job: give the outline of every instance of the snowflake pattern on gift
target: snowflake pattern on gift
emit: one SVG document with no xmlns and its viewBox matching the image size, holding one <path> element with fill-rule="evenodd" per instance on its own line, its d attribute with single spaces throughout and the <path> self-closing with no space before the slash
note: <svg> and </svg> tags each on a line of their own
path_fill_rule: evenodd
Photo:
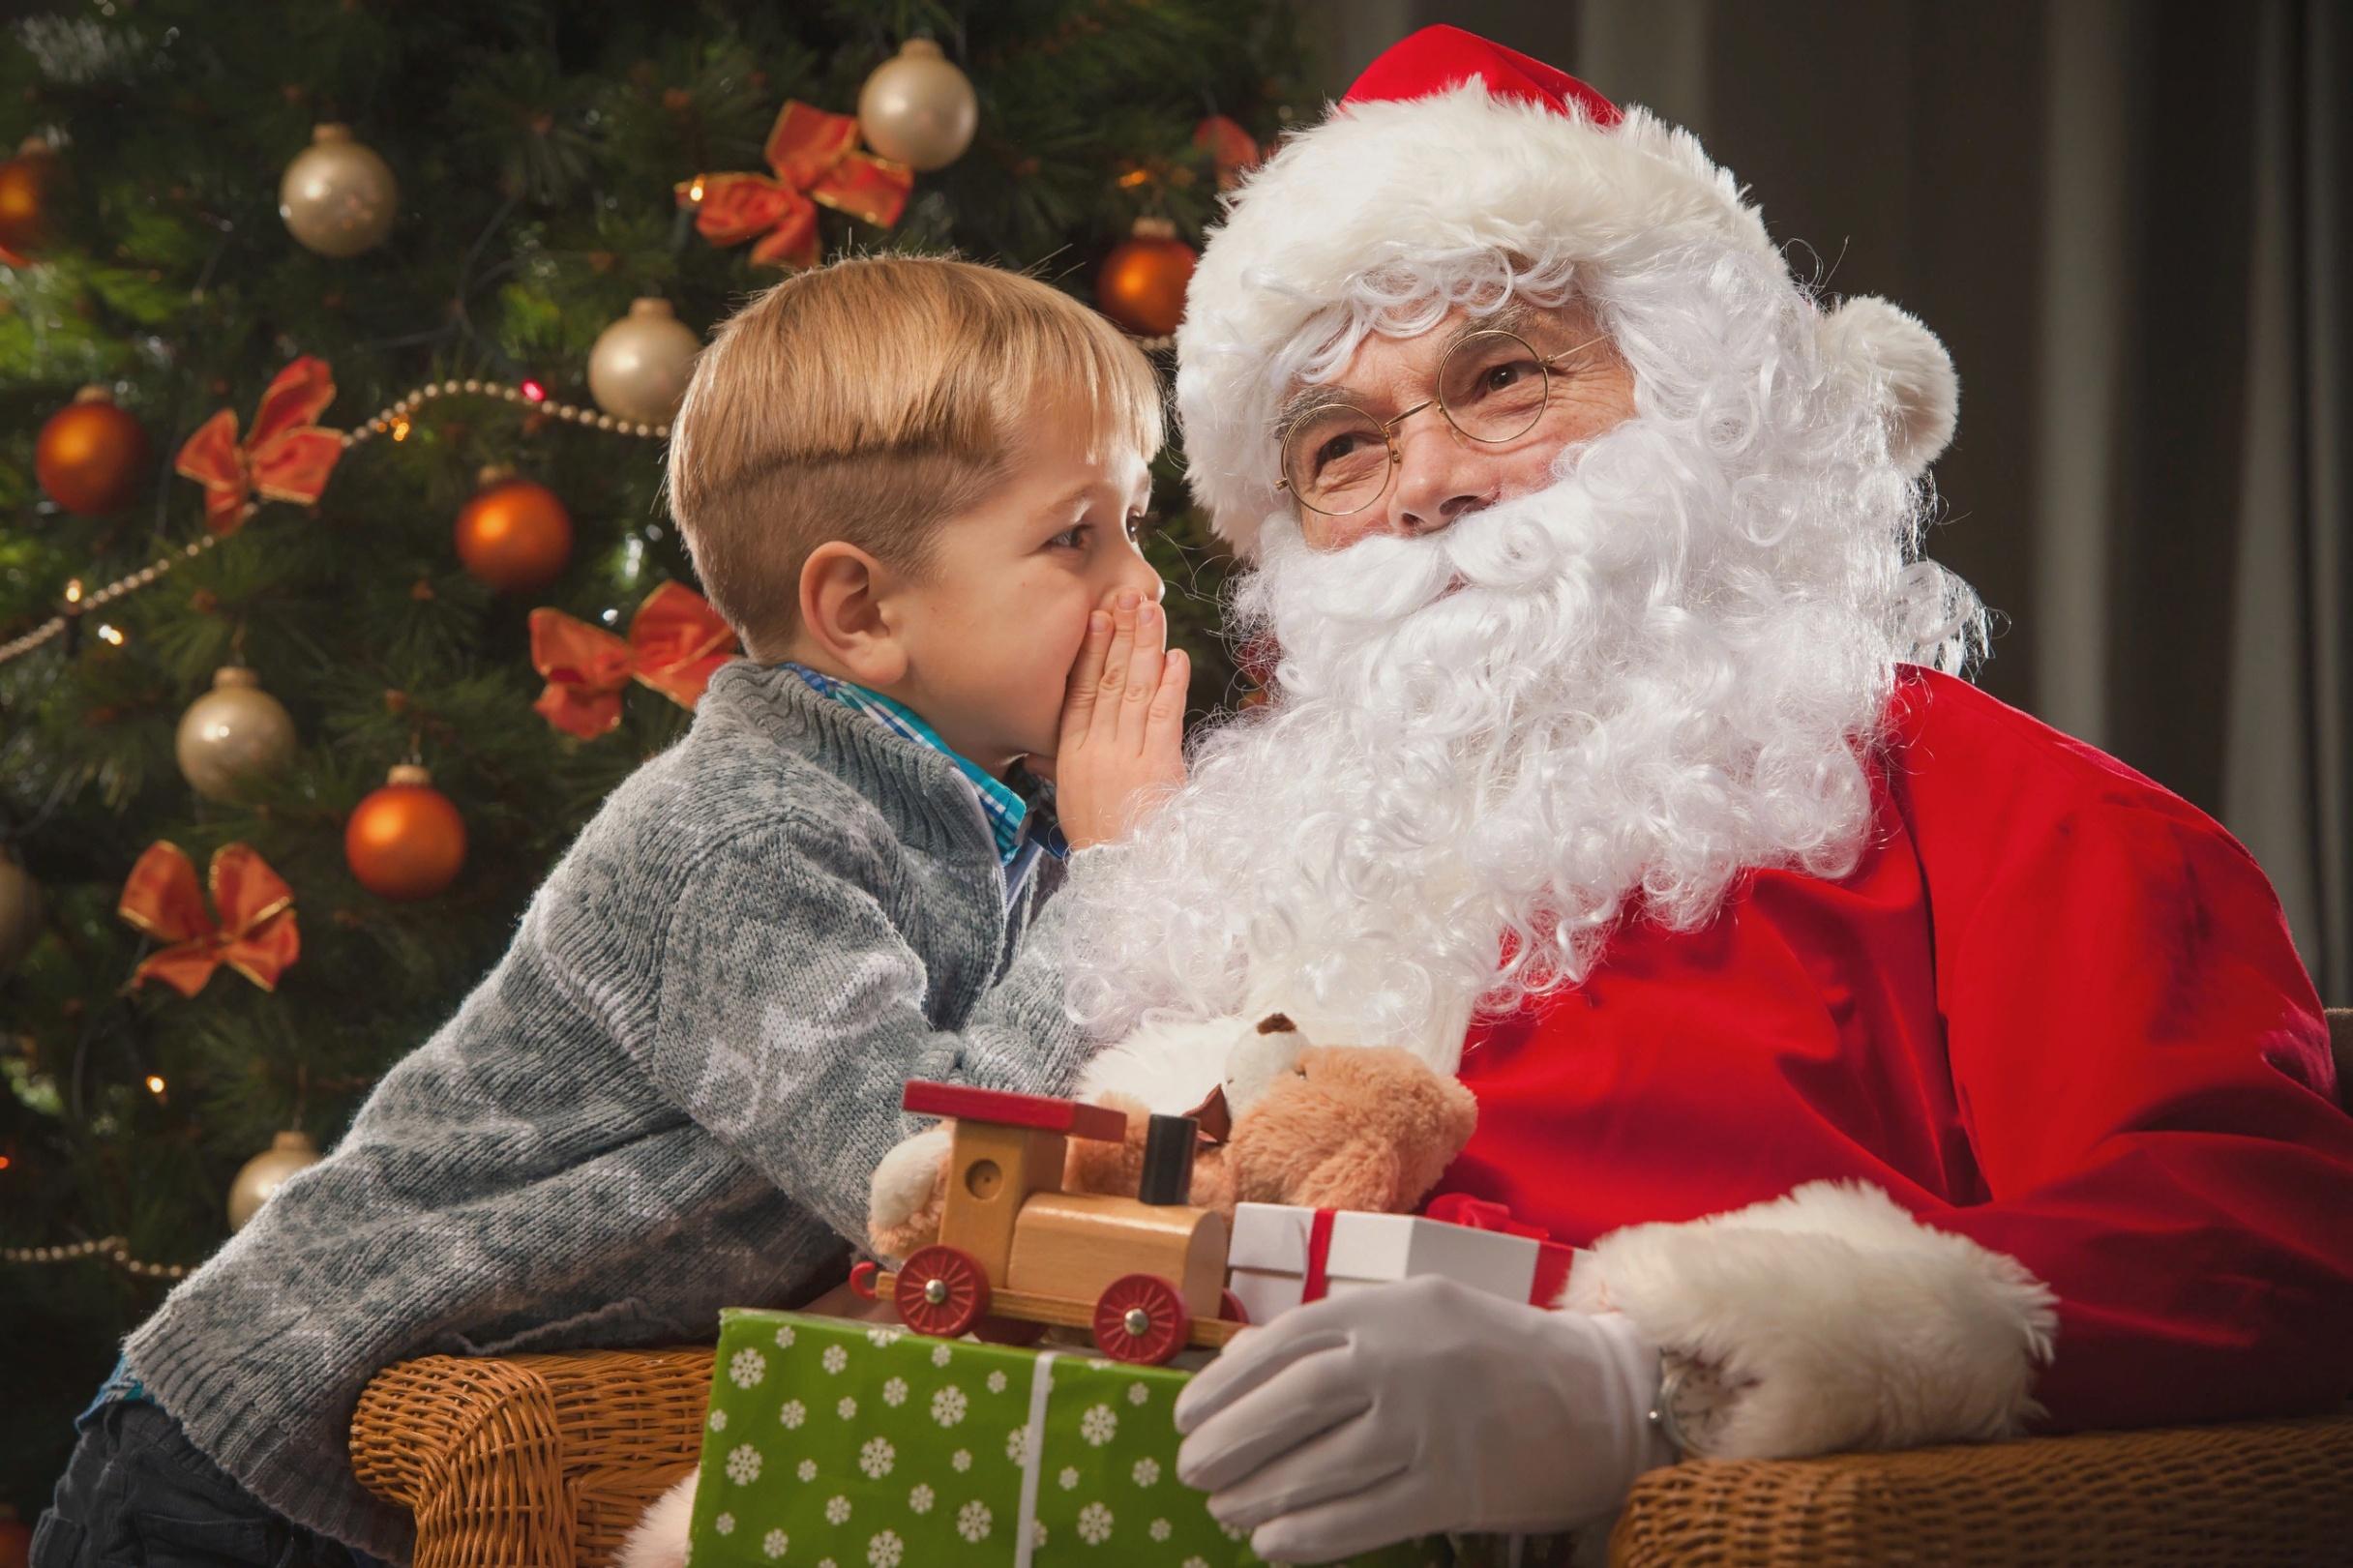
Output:
<svg viewBox="0 0 2353 1568">
<path fill-rule="evenodd" d="M 713 1520 L 713 1525 L 716 1532 L 723 1535 L 731 1534 L 735 1527 L 736 1522 L 731 1512 L 722 1512 Z"/>
<path fill-rule="evenodd" d="M 804 1483 L 813 1481 L 819 1473 L 819 1467 L 815 1460 L 804 1458 L 796 1468 L 796 1476 Z"/>
<path fill-rule="evenodd" d="M 866 1336 L 870 1344 L 878 1348 L 886 1348 L 904 1335 L 905 1330 L 894 1326 L 883 1325 L 868 1328 Z"/>
<path fill-rule="evenodd" d="M 950 1364 L 952 1354 L 950 1346 L 944 1342 L 934 1346 L 931 1351 L 931 1364 L 936 1368 L 945 1368 Z"/>
<path fill-rule="evenodd" d="M 888 1406 L 896 1407 L 904 1404 L 908 1398 L 908 1386 L 904 1378 L 894 1376 L 887 1380 L 883 1386 L 881 1393 L 884 1402 Z"/>
<path fill-rule="evenodd" d="M 1147 1533 L 1154 1542 L 1164 1542 L 1172 1535 L 1173 1527 L 1166 1518 L 1153 1518 L 1147 1528 Z"/>
<path fill-rule="evenodd" d="M 908 1506 L 911 1512 L 919 1516 L 929 1514 L 936 1499 L 932 1487 L 918 1483 L 909 1493 Z"/>
<path fill-rule="evenodd" d="M 772 1560 L 782 1558 L 789 1549 L 789 1539 L 787 1533 L 781 1529 L 770 1529 L 763 1538 L 762 1547 L 764 1554 Z"/>
<path fill-rule="evenodd" d="M 1047 1526 L 1043 1522 L 1033 1521 L 1031 1526 L 1030 1542 L 1033 1552 L 1041 1550 L 1046 1546 L 1049 1534 Z"/>
<path fill-rule="evenodd" d="M 751 1444 L 741 1444 L 730 1451 L 726 1463 L 726 1470 L 730 1480 L 739 1485 L 748 1484 L 757 1478 L 761 1468 L 762 1457 L 760 1451 Z"/>
<path fill-rule="evenodd" d="M 987 1376 L 986 1385 L 991 1394 L 1003 1393 L 1007 1385 L 1006 1375 L 1000 1370 L 994 1370 Z"/>
<path fill-rule="evenodd" d="M 973 1500 L 966 1503 L 960 1508 L 957 1519 L 957 1532 L 967 1543 L 977 1543 L 986 1538 L 990 1532 L 993 1521 L 991 1511 L 982 1501 Z"/>
<path fill-rule="evenodd" d="M 714 1408 L 709 1412 L 708 1426 L 710 1430 L 716 1432 L 725 1430 L 727 1418 L 727 1413 L 724 1409 Z"/>
<path fill-rule="evenodd" d="M 798 1429 L 806 1418 L 806 1408 L 802 1402 L 796 1399 L 787 1402 L 780 1409 L 779 1418 L 782 1425 L 788 1429 Z"/>
<path fill-rule="evenodd" d="M 1117 1416 L 1109 1405 L 1097 1404 L 1089 1407 L 1082 1417 L 1081 1435 L 1089 1445 L 1099 1447 L 1109 1442 L 1116 1435 L 1117 1427 Z"/>
<path fill-rule="evenodd" d="M 1112 1512 L 1103 1503 L 1095 1502 L 1086 1506 L 1079 1515 L 1077 1525 L 1080 1536 L 1090 1546 L 1103 1544 L 1112 1534 L 1114 1519 Z"/>
<path fill-rule="evenodd" d="M 868 1547 L 867 1559 L 872 1568 L 898 1568 L 903 1553 L 903 1544 L 895 1532 L 885 1529 L 871 1539 Z"/>
<path fill-rule="evenodd" d="M 1131 1405 L 1141 1406 L 1149 1401 L 1149 1390 L 1147 1384 L 1140 1381 L 1129 1384 L 1126 1397 Z"/>
<path fill-rule="evenodd" d="M 825 1372 L 830 1375 L 838 1375 L 846 1368 L 848 1360 L 848 1353 L 845 1347 L 837 1344 L 828 1346 L 822 1353 L 820 1362 Z"/>
<path fill-rule="evenodd" d="M 796 1331 L 791 1324 L 778 1326 L 774 1337 L 775 1343 L 780 1348 L 791 1348 L 796 1341 Z"/>
<path fill-rule="evenodd" d="M 958 1386 L 951 1384 L 940 1387 L 934 1393 L 930 1405 L 932 1418 L 943 1428 L 952 1427 L 962 1420 L 968 1408 L 968 1398 Z"/>
<path fill-rule="evenodd" d="M 954 1451 L 950 1458 L 951 1467 L 958 1472 L 965 1472 L 969 1470 L 972 1461 L 972 1457 L 969 1450 L 961 1448 Z"/>
<path fill-rule="evenodd" d="M 1026 1428 L 1015 1428 L 1009 1432 L 1005 1445 L 1005 1453 L 1008 1460 L 1018 1465 L 1026 1464 L 1028 1450 L 1028 1435 Z"/>
<path fill-rule="evenodd" d="M 1142 1487 L 1152 1487 L 1160 1477 L 1160 1466 L 1156 1459 L 1147 1456 L 1137 1460 L 1131 1469 L 1131 1477 L 1135 1485 Z"/>
<path fill-rule="evenodd" d="M 1210 1568 L 1206 1560 L 1197 1555 L 1189 1556 L 1180 1564 L 1180 1568 Z"/>
<path fill-rule="evenodd" d="M 871 1479 L 880 1479 L 891 1471 L 895 1463 L 895 1448 L 885 1437 L 877 1436 L 867 1441 L 861 1448 L 859 1460 L 860 1469 Z"/>
<path fill-rule="evenodd" d="M 1074 1466 L 1064 1466 L 1057 1475 L 1057 1483 L 1063 1491 L 1074 1491 L 1080 1482 L 1080 1471 Z"/>
<path fill-rule="evenodd" d="M 857 1402 L 853 1396 L 844 1396 L 837 1403 L 836 1408 L 838 1417 L 847 1421 L 854 1418 L 857 1411 Z"/>
<path fill-rule="evenodd" d="M 848 1521 L 851 1512 L 851 1505 L 847 1496 L 838 1494 L 828 1499 L 824 1508 L 824 1516 L 828 1524 L 838 1525 Z"/>
<path fill-rule="evenodd" d="M 748 1389 L 759 1383 L 764 1376 L 766 1361 L 764 1355 L 759 1350 L 748 1346 L 738 1350 L 730 1360 L 730 1378 L 738 1388 Z"/>
</svg>

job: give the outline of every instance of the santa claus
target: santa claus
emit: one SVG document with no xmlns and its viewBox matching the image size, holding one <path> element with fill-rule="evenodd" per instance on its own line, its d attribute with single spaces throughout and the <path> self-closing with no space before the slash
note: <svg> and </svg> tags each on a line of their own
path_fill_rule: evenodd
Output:
<svg viewBox="0 0 2353 1568">
<path fill-rule="evenodd" d="M 1273 698 L 1204 737 L 1183 793 L 1064 895 L 1074 1005 L 1125 1048 L 1099 1060 L 1087 1083 L 1179 1110 L 1217 1079 L 1219 1063 L 1155 1050 L 1183 1024 L 1278 1004 L 1316 1034 L 1412 1045 L 1476 1093 L 1478 1130 L 1443 1188 L 1495 1201 L 1584 1251 L 1557 1311 L 1422 1280 L 1316 1303 L 1244 1335 L 1186 1392 L 1180 1473 L 1267 1557 L 1314 1561 L 1428 1530 L 1571 1527 L 1610 1511 L 1641 1470 L 1687 1453 L 1763 1456 L 2322 1409 L 2353 1385 L 2353 1120 L 2340 1108 L 2320 1008 L 2262 873 L 2222 828 L 2151 781 L 1965 684 L 1984 625 L 1975 595 L 1922 553 L 1930 463 L 1953 433 L 1957 381 L 1944 346 L 1916 319 L 1873 298 L 1830 303 L 1794 278 L 1740 187 L 1689 135 L 1527 57 L 1436 27 L 1382 56 L 1321 125 L 1290 139 L 1242 189 L 1200 259 L 1178 342 L 1177 393 L 1196 494 L 1250 567 L 1234 593 L 1238 628 L 1279 651 Z"/>
</svg>

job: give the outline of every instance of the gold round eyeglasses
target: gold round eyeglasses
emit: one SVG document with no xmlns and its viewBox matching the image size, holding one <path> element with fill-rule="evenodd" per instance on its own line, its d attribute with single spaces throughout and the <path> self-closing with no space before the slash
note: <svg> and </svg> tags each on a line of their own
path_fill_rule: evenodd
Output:
<svg viewBox="0 0 2353 1568">
<path fill-rule="evenodd" d="M 1279 435 L 1282 473 L 1276 488 L 1288 491 L 1299 506 L 1327 517 L 1347 517 L 1374 505 L 1385 492 L 1402 459 L 1395 433 L 1401 423 L 1436 403 L 1452 428 L 1466 438 L 1487 444 L 1510 443 L 1533 429 L 1546 410 L 1553 369 L 1599 339 L 1548 357 L 1513 332 L 1492 329 L 1470 333 L 1451 345 L 1441 360 L 1432 397 L 1383 422 L 1355 404 L 1337 400 L 1312 406 L 1290 421 Z"/>
</svg>

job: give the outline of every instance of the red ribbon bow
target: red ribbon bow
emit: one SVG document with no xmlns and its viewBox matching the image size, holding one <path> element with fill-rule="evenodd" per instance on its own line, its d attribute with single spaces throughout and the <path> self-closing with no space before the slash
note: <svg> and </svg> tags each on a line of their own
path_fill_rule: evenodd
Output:
<svg viewBox="0 0 2353 1568">
<path fill-rule="evenodd" d="M 1538 1241 L 1538 1260 L 1529 1299 L 1534 1304 L 1549 1307 L 1558 1301 L 1567 1283 L 1575 1249 L 1554 1240 L 1545 1228 L 1517 1220 L 1505 1203 L 1477 1198 L 1465 1192 L 1444 1194 L 1426 1204 L 1423 1213 L 1429 1218 L 1471 1228 L 1530 1238 Z"/>
<path fill-rule="evenodd" d="M 730 246 L 762 234 L 750 258 L 755 264 L 809 268 L 819 260 L 816 204 L 819 203 L 886 228 L 896 223 L 913 185 L 911 169 L 858 150 L 859 127 L 854 117 L 826 112 L 797 101 L 787 101 L 774 123 L 762 154 L 778 178 L 747 173 L 703 174 L 674 187 L 679 206 L 697 209 L 697 229 L 715 246 Z"/>
<path fill-rule="evenodd" d="M 262 396 L 252 433 L 242 444 L 237 441 L 238 421 L 232 409 L 222 409 L 185 443 L 176 459 L 176 471 L 206 487 L 206 527 L 217 536 L 234 534 L 250 510 L 249 497 L 256 491 L 265 499 L 311 503 L 319 498 L 343 449 L 343 435 L 313 423 L 336 396 L 328 364 L 313 356 L 302 356 L 283 368 Z"/>
<path fill-rule="evenodd" d="M 534 608 L 530 616 L 533 666 L 550 683 L 533 706 L 557 728 L 585 740 L 611 731 L 619 723 L 623 692 L 633 678 L 691 710 L 696 706 L 713 671 L 732 657 L 738 645 L 734 634 L 700 595 L 672 580 L 648 595 L 632 619 L 627 640 L 551 607 Z"/>
<path fill-rule="evenodd" d="M 251 846 L 240 843 L 223 845 L 214 853 L 209 871 L 210 899 L 222 917 L 217 923 L 197 883 L 193 862 L 177 845 L 160 840 L 143 853 L 127 879 L 117 909 L 122 918 L 148 936 L 169 945 L 141 962 L 130 986 L 159 979 L 190 998 L 197 994 L 223 962 L 268 992 L 300 954 L 292 890 Z"/>
</svg>

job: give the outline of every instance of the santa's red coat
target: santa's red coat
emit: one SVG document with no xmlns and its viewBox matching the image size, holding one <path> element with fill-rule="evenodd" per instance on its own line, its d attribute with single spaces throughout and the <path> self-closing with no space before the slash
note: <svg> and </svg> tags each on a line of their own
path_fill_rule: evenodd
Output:
<svg viewBox="0 0 2353 1568">
<path fill-rule="evenodd" d="M 1586 983 L 1473 1028 L 1459 1070 L 1480 1103 L 1476 1135 L 1441 1188 L 1493 1199 L 1583 1248 L 1587 1305 L 1613 1305 L 1794 1391 L 1736 1446 L 1758 1453 L 1953 1435 L 2133 1426 L 2324 1410 L 2353 1390 L 2353 1123 L 2340 1106 L 2319 1001 L 2261 870 L 2219 824 L 2143 776 L 1955 679 L 1907 667 L 1875 780 L 1876 828 L 1859 868 L 1837 882 L 1778 871 L 1751 873 L 1710 926 L 1689 933 L 1629 924 Z M 1741 1253 L 1730 1226 L 1681 1224 L 1749 1207 L 1773 1246 Z M 1852 1209 L 1858 1183 L 1892 1198 L 1883 1222 Z M 2047 1355 L 2026 1403 L 1995 1386 Z M 1903 1412 L 1922 1400 L 1951 1407 L 1922 1424 Z M 1831 1387 L 1868 1362 L 1862 1392 Z"/>
</svg>

